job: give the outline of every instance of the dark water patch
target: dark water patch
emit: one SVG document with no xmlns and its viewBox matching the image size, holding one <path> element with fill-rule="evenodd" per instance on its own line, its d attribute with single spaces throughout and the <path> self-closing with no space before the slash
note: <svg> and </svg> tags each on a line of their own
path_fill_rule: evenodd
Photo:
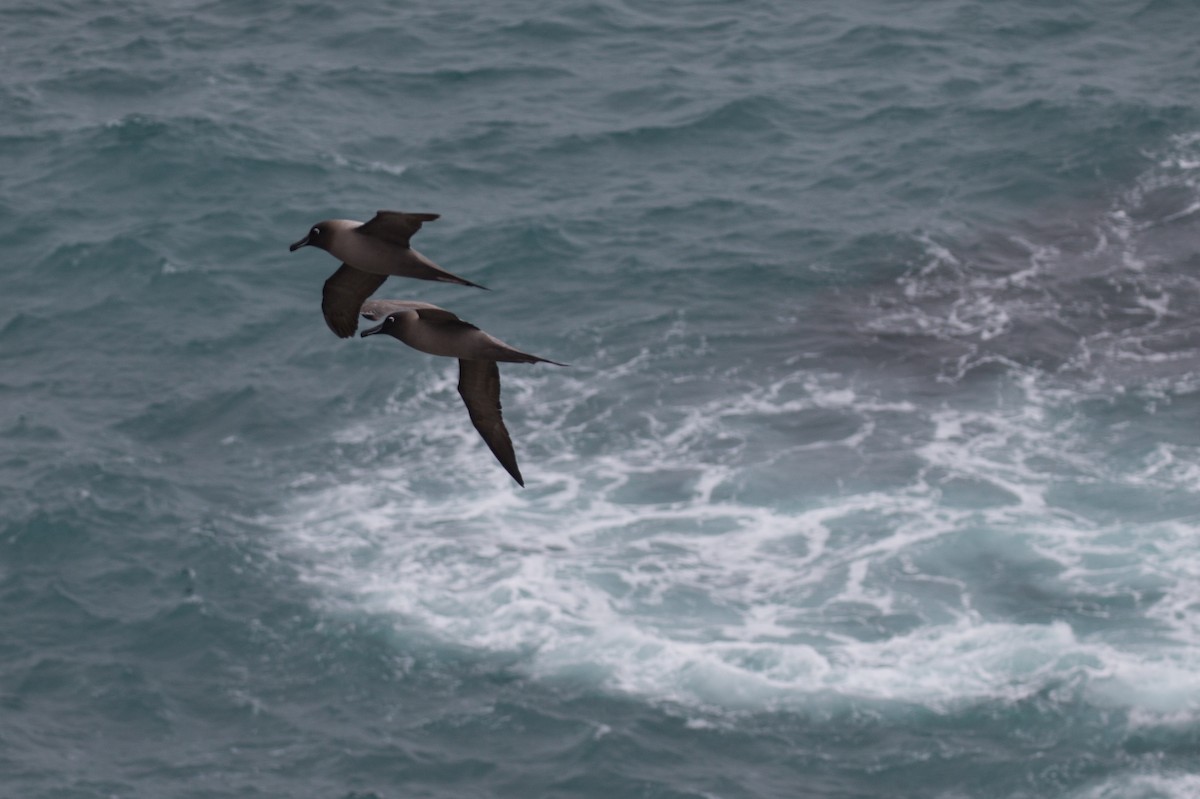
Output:
<svg viewBox="0 0 1200 799">
<path fill-rule="evenodd" d="M 1051 222 L 996 236 L 984 235 L 967 247 L 932 245 L 926 254 L 912 256 L 913 272 L 899 280 L 897 292 L 876 292 L 869 305 L 882 314 L 867 326 L 879 333 L 878 344 L 901 343 L 909 336 L 934 343 L 945 358 L 958 349 L 957 372 L 989 362 L 1031 366 L 1048 373 L 1086 369 L 1094 374 L 1101 361 L 1106 374 L 1124 373 L 1131 379 L 1148 379 L 1157 368 L 1155 352 L 1165 347 L 1172 351 L 1172 361 L 1160 366 L 1177 374 L 1193 372 L 1187 358 L 1190 338 L 1183 316 L 1173 314 L 1194 304 L 1195 285 L 1177 263 L 1175 230 L 1161 236 L 1143 223 L 1135 244 L 1124 224 L 1125 212 L 1106 219 L 1103 210 L 1087 208 L 1092 217 L 1058 226 Z M 1161 209 L 1153 201 L 1145 206 L 1148 217 L 1162 219 L 1186 211 L 1189 189 L 1164 193 Z"/>
<path fill-rule="evenodd" d="M 1184 726 L 1163 725 L 1133 732 L 1124 743 L 1124 749 L 1129 755 L 1154 759 L 1164 755 L 1174 758 L 1185 758 L 1194 753 L 1200 742 L 1200 728 Z"/>
<path fill-rule="evenodd" d="M 1198 187 L 1193 184 L 1169 184 L 1152 186 L 1137 192 L 1134 201 L 1125 213 L 1129 220 L 1140 228 L 1164 226 L 1180 220 L 1195 212 L 1198 199 Z"/>
</svg>

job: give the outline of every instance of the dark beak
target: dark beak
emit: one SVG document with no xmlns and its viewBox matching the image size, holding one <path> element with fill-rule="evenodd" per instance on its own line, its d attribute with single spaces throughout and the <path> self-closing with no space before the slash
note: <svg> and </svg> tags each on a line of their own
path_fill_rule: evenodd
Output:
<svg viewBox="0 0 1200 799">
<path fill-rule="evenodd" d="M 366 337 L 372 335 L 382 332 L 384 325 L 382 324 L 377 325 L 377 326 L 364 330 L 360 333 L 360 337 Z"/>
<path fill-rule="evenodd" d="M 289 250 L 290 252 L 294 252 L 296 250 L 309 244 L 309 237 L 307 234 L 304 238 L 290 245 Z"/>
</svg>

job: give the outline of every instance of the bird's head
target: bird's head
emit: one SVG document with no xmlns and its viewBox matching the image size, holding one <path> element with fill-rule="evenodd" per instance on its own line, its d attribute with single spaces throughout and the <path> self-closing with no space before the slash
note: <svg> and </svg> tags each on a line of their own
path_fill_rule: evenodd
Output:
<svg viewBox="0 0 1200 799">
<path fill-rule="evenodd" d="M 393 337 L 400 338 L 397 334 L 399 327 L 399 314 L 391 314 L 384 318 L 382 322 L 374 327 L 363 330 L 360 334 L 360 338 L 382 333 L 392 335 Z"/>
<path fill-rule="evenodd" d="M 306 246 L 313 246 L 323 249 L 327 249 L 328 232 L 330 228 L 329 222 L 322 222 L 313 226 L 306 235 L 305 237 L 290 245 L 289 251 L 294 251 Z"/>
</svg>

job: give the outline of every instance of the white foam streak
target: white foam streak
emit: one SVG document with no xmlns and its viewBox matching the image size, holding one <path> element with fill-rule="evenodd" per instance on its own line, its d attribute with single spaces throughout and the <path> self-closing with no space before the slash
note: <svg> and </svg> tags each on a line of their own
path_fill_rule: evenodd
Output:
<svg viewBox="0 0 1200 799">
<path fill-rule="evenodd" d="M 1094 465 L 1071 454 L 1070 427 L 1049 421 L 1047 394 L 1028 380 L 1025 402 L 1007 411 L 941 409 L 930 414 L 931 436 L 914 450 L 926 465 L 906 490 L 853 492 L 806 508 L 769 507 L 741 501 L 727 489 L 741 478 L 734 463 L 704 461 L 705 443 L 726 426 L 823 407 L 872 418 L 879 414 L 918 413 L 912 404 L 863 396 L 833 375 L 789 376 L 754 391 L 711 399 L 689 409 L 651 412 L 655 434 L 629 449 L 582 460 L 568 454 L 551 455 L 537 494 L 513 492 L 470 435 L 454 436 L 463 423 L 450 396 L 450 372 L 438 372 L 415 397 L 398 398 L 379 421 L 347 427 L 343 442 L 377 441 L 395 426 L 389 415 L 419 413 L 429 422 L 420 437 L 470 479 L 441 495 L 413 490 L 409 452 L 373 461 L 337 485 L 302 494 L 287 528 L 312 580 L 342 600 L 463 646 L 520 654 L 531 673 L 548 678 L 586 675 L 617 690 L 688 703 L 749 707 L 803 704 L 829 697 L 935 704 L 1025 697 L 1059 680 L 1089 679 L 1104 698 L 1158 706 L 1161 702 L 1119 675 L 1143 669 L 1156 676 L 1183 673 L 1179 663 L 1146 664 L 1138 653 L 1079 640 L 1067 625 L 999 623 L 980 616 L 969 583 L 933 570 L 925 557 L 982 525 L 1019 534 L 1043 557 L 1063 565 L 1062 581 L 1084 585 L 1098 577 L 1087 558 L 1128 553 L 1128 543 L 1102 543 L 1106 530 L 1048 503 L 1046 474 L 1029 463 L 1049 457 L 1086 476 Z M 943 494 L 956 478 L 992 486 L 989 504 L 958 507 Z M 646 483 L 676 473 L 682 481 L 667 500 L 629 501 Z M 831 439 L 823 447 L 867 447 L 876 423 L 864 422 L 854 436 Z M 1139 479 L 1155 480 L 1173 468 L 1170 451 L 1158 452 Z M 863 638 L 864 625 L 889 625 L 906 618 L 927 620 L 898 627 L 875 641 Z M 1178 595 L 1156 612 L 1165 618 L 1194 599 Z M 513 377 L 518 394 L 546 378 Z"/>
<path fill-rule="evenodd" d="M 1084 790 L 1072 795 L 1081 799 L 1192 799 L 1200 795 L 1200 775 L 1177 773 L 1124 775 L 1106 781 L 1099 786 L 1091 786 Z"/>
<path fill-rule="evenodd" d="M 332 153 L 332 160 L 337 167 L 352 169 L 359 172 L 374 173 L 382 173 L 398 177 L 404 175 L 407 171 L 407 165 L 390 163 L 372 160 L 364 160 L 348 158 L 338 153 Z"/>
</svg>

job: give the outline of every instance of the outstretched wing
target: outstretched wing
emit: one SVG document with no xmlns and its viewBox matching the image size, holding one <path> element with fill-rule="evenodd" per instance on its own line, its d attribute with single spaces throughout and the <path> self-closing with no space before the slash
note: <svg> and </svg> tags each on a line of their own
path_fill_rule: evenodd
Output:
<svg viewBox="0 0 1200 799">
<path fill-rule="evenodd" d="M 520 486 L 524 485 L 517 463 L 512 443 L 501 414 L 499 368 L 495 361 L 468 360 L 459 359 L 460 373 L 458 390 L 466 406 L 474 426 L 497 459 Z"/>
<path fill-rule="evenodd" d="M 365 300 L 385 282 L 387 276 L 368 273 L 343 263 L 339 268 L 324 284 L 322 299 L 322 310 L 326 323 L 335 334 L 343 338 L 353 335 L 357 328 L 358 313 Z"/>
<path fill-rule="evenodd" d="M 392 313 L 411 310 L 416 311 L 419 317 L 427 321 L 440 322 L 457 322 L 468 325 L 451 312 L 429 303 L 388 299 L 375 299 L 364 302 L 361 308 L 361 313 L 363 317 L 373 321 L 381 319 Z"/>
<path fill-rule="evenodd" d="M 424 222 L 429 222 L 438 219 L 440 215 L 428 213 L 407 213 L 394 211 L 380 210 L 374 217 L 356 230 L 361 233 L 365 234 L 407 247 L 410 239 L 421 227 Z"/>
</svg>

